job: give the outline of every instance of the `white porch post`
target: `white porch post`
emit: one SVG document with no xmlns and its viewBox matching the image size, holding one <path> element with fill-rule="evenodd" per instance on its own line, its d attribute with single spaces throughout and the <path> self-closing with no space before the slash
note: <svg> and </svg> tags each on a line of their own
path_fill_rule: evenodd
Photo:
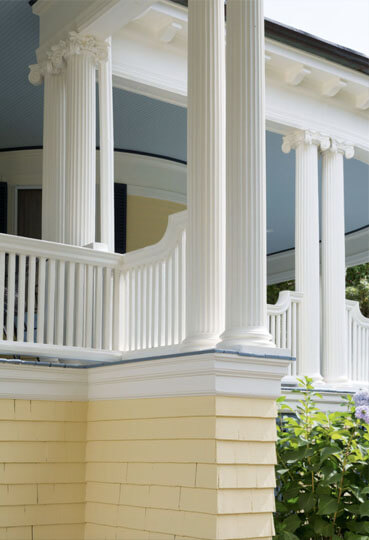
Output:
<svg viewBox="0 0 369 540">
<path fill-rule="evenodd" d="M 298 375 L 306 375 L 311 377 L 315 380 L 321 380 L 320 359 L 320 274 L 319 251 L 319 194 L 318 171 L 318 147 L 324 150 L 328 148 L 330 143 L 329 138 L 310 131 L 296 131 L 284 137 L 282 149 L 286 154 L 292 149 L 296 149 L 296 191 L 295 214 L 295 270 L 296 290 L 303 293 L 303 298 L 300 306 L 298 326 Z"/>
<path fill-rule="evenodd" d="M 49 51 L 48 60 L 39 65 L 30 66 L 31 70 L 29 77 L 30 82 L 34 84 L 41 84 L 43 76 L 44 82 L 44 109 L 43 132 L 43 161 L 42 184 L 42 239 L 62 243 L 64 242 L 65 219 L 65 147 L 66 143 L 65 136 L 65 74 L 61 50 L 59 46 L 55 46 Z"/>
<path fill-rule="evenodd" d="M 114 144 L 113 121 L 113 105 L 112 72 L 111 37 L 106 40 L 108 49 L 107 50 L 108 55 L 107 60 L 101 60 L 99 63 L 99 114 L 100 136 L 100 200 L 101 242 L 107 245 L 109 250 L 113 252 L 115 248 L 114 229 Z"/>
<path fill-rule="evenodd" d="M 202 349 L 215 346 L 224 327 L 224 321 L 225 211 L 225 47 L 224 0 L 189 0 L 188 17 L 188 165 L 187 193 L 188 209 L 187 248 L 187 288 L 187 336 L 182 347 L 190 349 Z"/>
<path fill-rule="evenodd" d="M 67 43 L 66 58 L 66 137 L 67 141 L 66 152 L 66 216 L 65 239 L 66 243 L 81 246 L 89 244 L 95 241 L 96 181 L 96 66 L 100 55 L 106 56 L 106 47 L 90 36 L 84 36 L 71 32 Z"/>
<path fill-rule="evenodd" d="M 344 205 L 344 157 L 351 158 L 354 154 L 353 148 L 342 143 L 332 140 L 330 148 L 323 153 L 322 162 L 322 296 L 322 314 L 323 374 L 326 382 L 340 383 L 348 381 L 348 369 L 346 349 L 346 317 L 345 294 L 345 228 Z"/>
<path fill-rule="evenodd" d="M 227 186 L 227 241 L 226 274 L 226 325 L 220 346 L 226 348 L 248 346 L 273 346 L 267 327 L 266 283 L 266 191 L 265 168 L 265 115 L 264 104 L 265 86 L 264 63 L 264 23 L 263 0 L 228 0 L 227 5 Z"/>
</svg>

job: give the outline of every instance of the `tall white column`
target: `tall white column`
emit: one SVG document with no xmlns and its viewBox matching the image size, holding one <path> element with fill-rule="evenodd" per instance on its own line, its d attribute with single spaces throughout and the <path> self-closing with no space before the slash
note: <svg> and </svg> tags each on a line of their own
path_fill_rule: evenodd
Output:
<svg viewBox="0 0 369 540">
<path fill-rule="evenodd" d="M 332 140 L 330 148 L 323 153 L 322 160 L 322 298 L 322 342 L 323 346 L 322 365 L 325 382 L 341 383 L 348 381 L 348 369 L 346 349 L 346 317 L 345 294 L 345 227 L 344 204 L 344 157 L 349 158 L 353 157 L 354 151 L 351 146 Z"/>
<path fill-rule="evenodd" d="M 225 45 L 224 0 L 189 0 L 188 17 L 188 139 L 187 194 L 188 208 L 186 288 L 187 300 L 187 336 L 183 346 L 190 349 L 214 347 L 224 326 L 225 238 Z"/>
<path fill-rule="evenodd" d="M 238 348 L 248 346 L 274 346 L 267 328 L 266 281 L 266 191 L 265 168 L 265 114 L 264 27 L 263 0 L 228 0 L 227 5 L 227 186 L 227 245 L 226 268 L 226 326 L 219 346 L 226 348 Z"/>
<path fill-rule="evenodd" d="M 29 80 L 34 84 L 40 84 L 44 79 L 44 110 L 43 133 L 43 161 L 42 184 L 42 239 L 57 242 L 64 243 L 65 217 L 65 148 L 66 144 L 65 135 L 65 75 L 63 59 L 63 48 L 57 45 L 49 51 L 47 60 L 39 65 L 30 66 L 31 70 Z"/>
<path fill-rule="evenodd" d="M 327 149 L 330 143 L 329 138 L 311 131 L 296 131 L 284 137 L 282 149 L 286 154 L 295 148 L 296 154 L 296 186 L 295 215 L 295 272 L 296 290 L 303 293 L 303 297 L 299 312 L 298 329 L 298 349 L 297 354 L 298 366 L 298 374 L 310 376 L 315 380 L 321 380 L 320 357 L 320 274 L 319 251 L 319 192 L 318 169 L 318 151 L 319 147 L 323 150 Z"/>
<path fill-rule="evenodd" d="M 111 38 L 107 38 L 107 59 L 99 62 L 99 114 L 100 136 L 100 220 L 101 242 L 107 245 L 109 250 L 113 252 L 115 248 L 114 229 L 114 143 L 113 120 L 113 105 L 112 72 Z"/>
<path fill-rule="evenodd" d="M 80 35 L 71 31 L 66 47 L 66 114 L 66 213 L 65 241 L 70 244 L 83 246 L 95 241 L 96 183 L 96 68 L 99 58 L 106 58 L 106 46 L 96 41 L 93 37 Z"/>
</svg>

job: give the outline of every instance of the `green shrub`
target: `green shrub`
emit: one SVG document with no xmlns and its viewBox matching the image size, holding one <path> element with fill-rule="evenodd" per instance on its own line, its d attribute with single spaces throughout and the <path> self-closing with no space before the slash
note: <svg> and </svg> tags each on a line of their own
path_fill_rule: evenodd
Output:
<svg viewBox="0 0 369 540">
<path fill-rule="evenodd" d="M 368 450 L 369 393 L 363 390 L 355 395 L 343 398 L 345 410 L 341 412 L 325 413 L 320 411 L 316 404 L 317 398 L 321 398 L 320 394 L 314 391 L 311 379 L 305 378 L 300 384 L 302 397 L 297 408 L 296 415 L 291 415 L 291 409 L 283 403 L 285 398 L 280 398 L 280 414 L 278 426 L 277 454 L 278 458 L 277 472 L 276 513 L 276 539 L 281 540 L 299 540 L 303 539 L 326 540 L 369 540 L 369 454 Z"/>
</svg>

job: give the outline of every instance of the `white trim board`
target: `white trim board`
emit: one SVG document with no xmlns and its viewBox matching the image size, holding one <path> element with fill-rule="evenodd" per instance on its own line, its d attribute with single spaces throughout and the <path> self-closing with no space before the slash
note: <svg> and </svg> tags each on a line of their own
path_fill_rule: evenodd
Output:
<svg viewBox="0 0 369 540">
<path fill-rule="evenodd" d="M 86 400 L 129 399 L 163 397 L 213 395 L 246 396 L 250 397 L 275 398 L 280 394 L 281 379 L 287 374 L 290 363 L 284 356 L 271 358 L 251 356 L 240 356 L 228 353 L 204 353 L 139 361 L 122 364 L 85 369 L 75 369 L 41 366 L 29 366 L 9 364 L 0 364 L 0 398 L 63 400 Z M 277 354 L 279 349 L 272 349 L 273 354 Z"/>
</svg>

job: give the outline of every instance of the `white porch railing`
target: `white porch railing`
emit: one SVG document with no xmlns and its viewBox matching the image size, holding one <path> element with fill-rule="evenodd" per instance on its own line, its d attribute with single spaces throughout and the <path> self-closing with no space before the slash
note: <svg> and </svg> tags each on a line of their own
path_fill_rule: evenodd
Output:
<svg viewBox="0 0 369 540">
<path fill-rule="evenodd" d="M 185 335 L 186 211 L 170 216 L 167 230 L 163 238 L 155 245 L 124 255 L 0 234 L 0 342 L 0 353 L 29 354 L 36 356 L 55 356 L 60 358 L 91 359 L 92 352 L 100 358 L 119 358 L 122 352 L 142 351 L 159 347 L 168 347 L 181 343 Z M 282 291 L 275 305 L 268 305 L 267 310 L 269 330 L 277 346 L 288 349 L 298 360 L 290 369 L 290 376 L 301 375 L 298 356 L 298 330 L 300 306 L 304 294 L 293 291 Z M 347 355 L 350 380 L 361 384 L 369 382 L 369 321 L 360 312 L 358 303 L 346 300 L 347 324 Z"/>
<path fill-rule="evenodd" d="M 119 265 L 123 256 L 78 247 L 0 234 L 0 323 L 2 348 L 12 353 L 24 350 L 14 345 L 23 343 L 40 345 L 41 350 L 47 350 L 42 345 L 96 349 L 112 350 L 117 348 L 120 330 L 118 326 L 118 320 L 112 315 L 119 310 L 120 295 L 118 294 L 119 280 Z"/>
<path fill-rule="evenodd" d="M 346 300 L 347 341 L 347 354 L 349 370 L 349 379 L 356 382 L 369 382 L 369 318 L 364 317 L 360 311 L 359 304 L 357 301 Z"/>
<path fill-rule="evenodd" d="M 299 306 L 303 297 L 302 293 L 291 291 L 281 291 L 276 304 L 272 305 L 268 304 L 267 309 L 269 330 L 277 347 L 286 348 L 290 350 L 292 356 L 297 357 L 298 345 L 298 330 Z M 289 376 L 295 376 L 299 373 L 298 358 L 297 360 L 290 368 Z"/>
<path fill-rule="evenodd" d="M 122 269 L 124 297 L 122 309 L 124 315 L 123 332 L 121 349 L 125 351 L 143 350 L 161 346 L 169 346 L 181 343 L 185 335 L 185 270 L 186 212 L 180 212 L 170 216 L 167 230 L 163 238 L 157 244 L 125 255 Z"/>
</svg>

